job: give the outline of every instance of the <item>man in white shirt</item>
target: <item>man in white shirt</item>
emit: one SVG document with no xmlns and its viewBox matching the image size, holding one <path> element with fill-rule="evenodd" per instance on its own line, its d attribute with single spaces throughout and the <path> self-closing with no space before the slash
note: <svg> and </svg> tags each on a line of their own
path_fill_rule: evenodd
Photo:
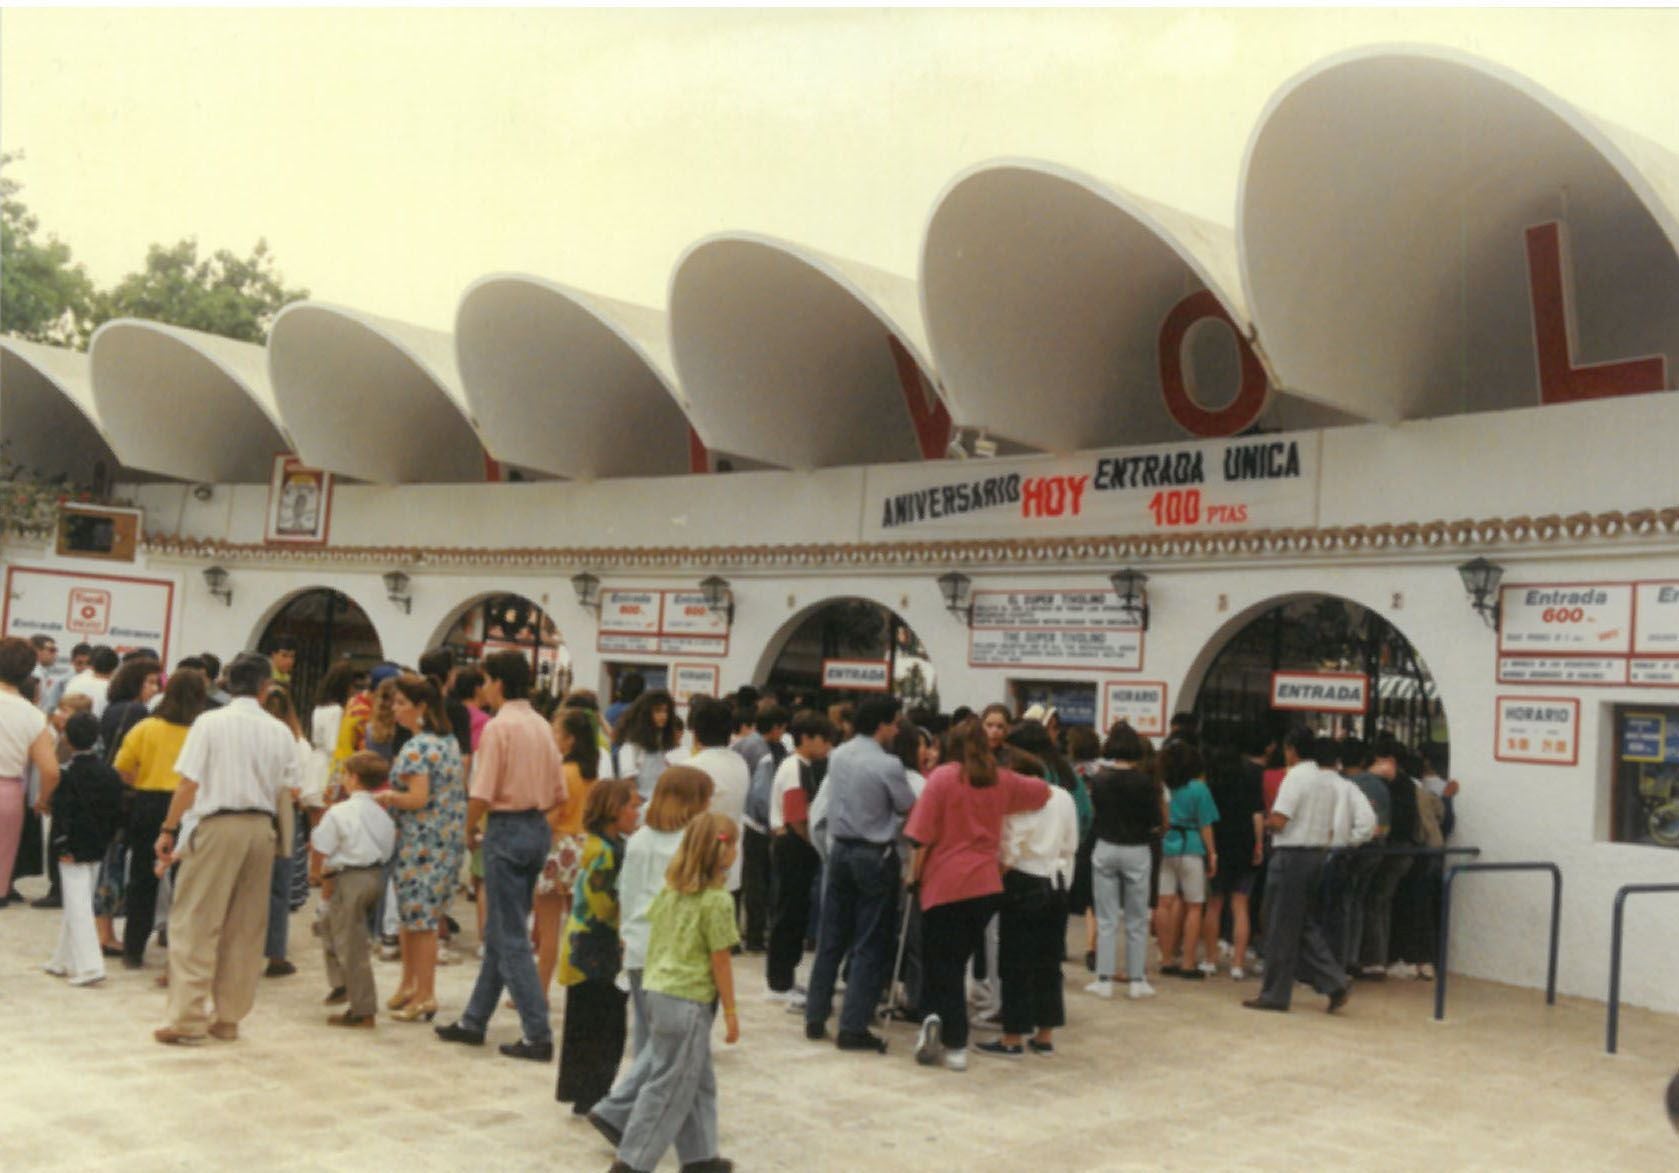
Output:
<svg viewBox="0 0 1679 1173">
<path fill-rule="evenodd" d="M 1344 805 L 1340 786 L 1358 790 L 1332 770 L 1339 754 L 1333 740 L 1318 738 L 1304 726 L 1289 733 L 1284 750 L 1289 767 L 1266 825 L 1273 833 L 1273 851 L 1266 883 L 1263 911 L 1265 979 L 1259 996 L 1242 1004 L 1249 1009 L 1287 1012 L 1297 974 L 1329 998 L 1328 1009 L 1332 1014 L 1347 1002 L 1349 986 L 1347 976 L 1328 946 L 1312 911 L 1327 853 L 1337 833 L 1337 813 Z M 1373 814 L 1364 833 L 1367 838 L 1374 825 Z"/>
<path fill-rule="evenodd" d="M 811 709 L 794 716 L 790 726 L 796 748 L 777 767 L 770 794 L 771 904 L 766 979 L 772 1000 L 792 1000 L 803 995 L 794 982 L 810 923 L 812 888 L 821 868 L 821 858 L 812 846 L 809 813 L 812 792 L 819 791 L 835 732 L 827 717 Z"/>
<path fill-rule="evenodd" d="M 733 712 L 729 705 L 715 698 L 699 697 L 692 702 L 690 714 L 690 730 L 699 749 L 683 763 L 706 773 L 712 778 L 714 788 L 709 810 L 725 815 L 739 826 L 743 823 L 750 776 L 746 760 L 728 746 L 733 729 Z M 736 899 L 738 915 L 742 873 L 742 856 L 738 851 L 728 874 L 727 889 Z"/>
<path fill-rule="evenodd" d="M 238 1023 L 250 1011 L 263 962 L 271 870 L 279 848 L 276 820 L 282 793 L 301 785 L 299 757 L 290 730 L 260 706 L 271 685 L 271 666 L 265 657 L 242 653 L 228 670 L 231 704 L 201 715 L 191 726 L 175 767 L 181 778 L 154 849 L 159 859 L 179 858 L 181 864 L 170 917 L 168 1024 L 153 1032 L 160 1044 L 200 1043 L 206 1034 L 226 1042 L 238 1038 Z M 195 820 L 191 832 L 177 845 L 182 819 L 190 811 Z M 205 1004 L 213 999 L 216 1020 L 209 1022 Z"/>
<path fill-rule="evenodd" d="M 62 695 L 88 695 L 93 703 L 92 711 L 96 717 L 102 716 L 107 704 L 107 692 L 111 678 L 121 663 L 118 654 L 108 646 L 101 645 L 92 649 L 87 670 L 73 677 L 66 683 Z"/>
</svg>

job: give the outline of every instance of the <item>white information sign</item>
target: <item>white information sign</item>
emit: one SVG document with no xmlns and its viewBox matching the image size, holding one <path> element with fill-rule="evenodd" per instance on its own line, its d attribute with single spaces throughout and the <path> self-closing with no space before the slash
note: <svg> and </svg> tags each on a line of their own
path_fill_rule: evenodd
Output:
<svg viewBox="0 0 1679 1173">
<path fill-rule="evenodd" d="M 1635 685 L 1661 687 L 1679 687 L 1679 658 L 1635 658 L 1630 659 L 1628 671 L 1628 683 Z"/>
<path fill-rule="evenodd" d="M 695 664 L 673 663 L 670 670 L 670 687 L 673 698 L 678 705 L 687 706 L 695 696 L 718 696 L 720 692 L 720 668 L 714 664 Z"/>
<path fill-rule="evenodd" d="M 597 648 L 602 653 L 640 653 L 680 656 L 726 656 L 728 649 L 730 628 L 728 614 L 712 611 L 700 592 L 653 589 L 612 588 L 603 590 Z"/>
<path fill-rule="evenodd" d="M 668 635 L 703 635 L 718 639 L 726 639 L 730 630 L 726 614 L 713 611 L 700 592 L 672 592 L 665 593 L 662 632 Z"/>
<path fill-rule="evenodd" d="M 1143 640 L 1141 630 L 970 630 L 969 665 L 973 667 L 1001 667 L 1047 669 L 1090 668 L 1117 671 L 1140 671 L 1143 664 Z"/>
<path fill-rule="evenodd" d="M 655 635 L 644 636 L 603 632 L 598 635 L 597 647 L 600 652 L 623 653 L 642 653 L 653 654 L 659 652 L 661 639 Z"/>
<path fill-rule="evenodd" d="M 969 656 L 970 666 L 1056 669 L 1084 667 L 1124 671 L 1139 671 L 1143 665 L 1143 634 L 1134 617 L 1122 608 L 1119 595 L 1110 590 L 1084 591 L 974 591 Z"/>
<path fill-rule="evenodd" d="M 1632 651 L 1636 655 L 1679 655 L 1679 582 L 1645 582 L 1636 585 L 1636 618 Z"/>
<path fill-rule="evenodd" d="M 1255 436 L 1104 451 L 1064 457 L 1044 456 L 995 459 L 956 465 L 944 461 L 872 467 L 866 474 L 864 539 L 1063 534 L 1185 532 L 1314 525 L 1317 518 L 1319 435 L 1305 433 Z"/>
<path fill-rule="evenodd" d="M 1123 720 L 1140 734 L 1152 737 L 1164 736 L 1167 732 L 1168 694 L 1165 682 L 1121 680 L 1104 681 L 1102 692 L 1103 716 L 1100 733 L 1110 729 L 1117 722 Z"/>
<path fill-rule="evenodd" d="M 1502 683 L 1548 684 L 1627 684 L 1628 663 L 1624 657 L 1563 656 L 1559 657 L 1531 656 L 1504 656 L 1499 659 L 1498 679 Z"/>
<path fill-rule="evenodd" d="M 1516 584 L 1501 589 L 1500 651 L 1505 653 L 1611 655 L 1625 655 L 1631 650 L 1633 589 L 1630 583 L 1569 583 L 1561 584 Z"/>
<path fill-rule="evenodd" d="M 88 574 L 78 572 L 11 567 L 6 571 L 4 608 L 0 613 L 0 628 L 5 635 L 26 638 L 38 634 L 54 637 L 67 661 L 69 647 L 76 642 L 108 645 L 120 653 L 141 648 L 155 649 L 166 664 L 173 661 L 171 642 L 175 585 L 174 580 Z"/>
<path fill-rule="evenodd" d="M 1369 696 L 1368 676 L 1356 673 L 1273 672 L 1270 703 L 1273 709 L 1334 713 L 1363 714 L 1368 710 Z"/>
<path fill-rule="evenodd" d="M 822 688 L 827 689 L 885 692 L 890 692 L 889 663 L 885 660 L 823 659 L 821 672 Z"/>
<path fill-rule="evenodd" d="M 663 593 L 655 590 L 632 590 L 606 589 L 601 592 L 599 628 L 602 633 L 657 634 L 661 631 Z"/>
<path fill-rule="evenodd" d="M 673 636 L 668 635 L 658 638 L 658 652 L 666 655 L 687 655 L 724 656 L 727 652 L 727 640 L 708 636 Z"/>
<path fill-rule="evenodd" d="M 1567 766 L 1577 765 L 1579 755 L 1580 701 L 1576 698 L 1499 696 L 1497 700 L 1495 756 L 1498 761 Z"/>
</svg>

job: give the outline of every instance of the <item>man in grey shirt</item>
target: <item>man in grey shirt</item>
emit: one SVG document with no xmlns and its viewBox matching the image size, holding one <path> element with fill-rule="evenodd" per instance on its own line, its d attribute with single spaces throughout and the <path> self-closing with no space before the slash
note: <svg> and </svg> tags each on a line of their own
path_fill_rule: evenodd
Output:
<svg viewBox="0 0 1679 1173">
<path fill-rule="evenodd" d="M 808 985 L 806 1008 L 806 1038 L 824 1039 L 840 964 L 848 949 L 853 955 L 835 1044 L 841 1049 L 885 1053 L 886 1041 L 868 1029 L 891 965 L 892 929 L 901 876 L 895 840 L 914 799 L 902 762 L 888 751 L 897 733 L 899 703 L 894 697 L 872 697 L 859 705 L 855 719 L 856 736 L 830 754 L 824 793 L 829 795 L 827 818 L 830 841 L 817 950 Z"/>
</svg>

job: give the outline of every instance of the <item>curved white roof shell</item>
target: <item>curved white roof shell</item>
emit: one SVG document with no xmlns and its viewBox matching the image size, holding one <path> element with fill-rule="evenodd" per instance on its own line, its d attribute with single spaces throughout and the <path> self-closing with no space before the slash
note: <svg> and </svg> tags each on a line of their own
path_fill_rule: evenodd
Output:
<svg viewBox="0 0 1679 1173">
<path fill-rule="evenodd" d="M 102 465 L 107 476 L 116 475 L 121 461 L 103 435 L 93 395 L 88 356 L 72 350 L 0 336 L 0 436 L 6 458 L 46 478 L 65 476 L 78 484 L 91 485 L 97 480 L 97 466 Z"/>
<path fill-rule="evenodd" d="M 1525 230 L 1552 220 L 1564 223 L 1573 261 L 1567 292 L 1577 326 L 1576 365 L 1679 352 L 1679 160 L 1655 145 L 1597 120 L 1508 70 L 1455 52 L 1426 47 L 1382 46 L 1328 58 L 1290 81 L 1272 98 L 1249 143 L 1237 211 L 1244 291 L 1271 368 L 1289 390 L 1385 421 L 1536 404 L 1539 398 Z"/>
<path fill-rule="evenodd" d="M 773 465 L 800 469 L 923 459 L 894 348 L 909 357 L 921 386 L 914 390 L 940 408 L 913 281 L 868 266 L 755 234 L 727 233 L 692 244 L 679 261 L 671 278 L 669 304 L 672 353 L 696 428 L 710 446 Z"/>
<path fill-rule="evenodd" d="M 658 311 L 573 289 L 538 277 L 498 273 L 476 281 L 463 296 L 457 312 L 455 341 L 465 394 L 487 444 L 499 458 L 543 472 L 579 479 L 621 476 L 676 475 L 691 472 L 690 427 L 670 360 L 666 316 Z"/>
<path fill-rule="evenodd" d="M 94 334 L 89 350 L 93 392 L 100 418 L 116 452 L 126 465 L 167 476 L 212 483 L 267 483 L 276 455 L 292 450 L 269 387 L 264 352 L 260 346 L 147 320 L 117 319 L 103 324 Z"/>
<path fill-rule="evenodd" d="M 453 341 L 447 334 L 342 307 L 307 301 L 290 304 L 277 316 L 270 333 L 268 357 L 274 394 L 304 462 L 352 477 L 378 483 L 481 482 L 487 479 L 486 456 L 457 373 Z"/>
<path fill-rule="evenodd" d="M 1236 334 L 1251 336 L 1232 231 L 1049 162 L 1003 158 L 978 165 L 955 177 L 935 204 L 922 245 L 921 292 L 933 353 L 953 407 L 962 420 L 1024 445 L 1060 452 L 1180 439 L 1184 431 L 1165 408 L 1160 367 L 1160 333 L 1167 315 L 1186 295 L 1207 289 L 1233 325 L 1193 328 L 1186 340 L 1187 361 L 1214 408 L 1235 395 L 1240 375 Z M 1332 421 L 1311 419 L 1295 404 L 1290 427 Z"/>
</svg>

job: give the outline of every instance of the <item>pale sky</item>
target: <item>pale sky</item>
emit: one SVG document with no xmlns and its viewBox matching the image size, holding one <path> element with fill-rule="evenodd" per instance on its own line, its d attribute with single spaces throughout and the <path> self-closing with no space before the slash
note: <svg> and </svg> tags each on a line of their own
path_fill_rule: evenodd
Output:
<svg viewBox="0 0 1679 1173">
<path fill-rule="evenodd" d="M 925 222 L 941 190 L 964 167 L 1004 154 L 1045 158 L 1229 226 L 1245 147 L 1267 99 L 1291 75 L 1335 51 L 1380 42 L 1454 46 L 1517 70 L 1588 111 L 1679 152 L 1679 12 L 1534 10 L 1082 10 L 634 11 L 510 10 L 71 11 L 10 9 L 0 14 L 0 148 L 28 156 L 11 170 L 31 207 L 103 284 L 141 265 L 147 244 L 195 235 L 205 251 L 269 240 L 287 279 L 327 301 L 449 330 L 461 292 L 479 275 L 513 269 L 663 309 L 671 269 L 690 242 L 723 229 L 764 232 L 915 277 Z"/>
</svg>

